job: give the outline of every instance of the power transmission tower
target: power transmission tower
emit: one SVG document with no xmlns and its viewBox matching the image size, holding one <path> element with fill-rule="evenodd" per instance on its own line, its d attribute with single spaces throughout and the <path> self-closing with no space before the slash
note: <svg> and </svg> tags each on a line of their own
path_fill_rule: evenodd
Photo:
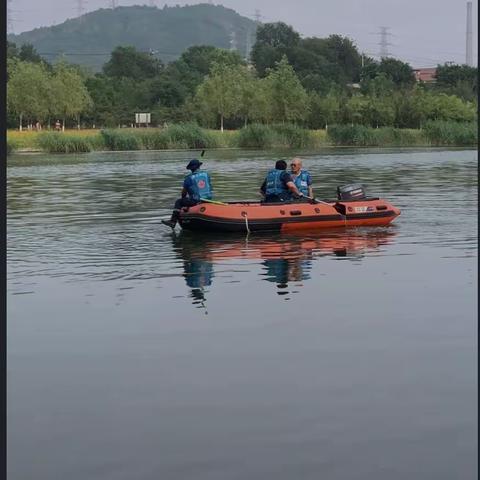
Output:
<svg viewBox="0 0 480 480">
<path fill-rule="evenodd" d="M 149 6 L 152 7 L 156 7 L 156 1 L 154 0 L 149 0 Z"/>
<path fill-rule="evenodd" d="M 14 24 L 13 11 L 11 7 L 13 0 L 7 0 L 7 32 L 11 34 L 14 34 Z"/>
<path fill-rule="evenodd" d="M 110 8 L 115 9 L 117 6 L 117 1 L 115 0 L 109 0 L 109 4 Z"/>
<path fill-rule="evenodd" d="M 472 43 L 472 2 L 468 0 L 467 5 L 467 13 L 466 36 L 466 66 L 473 66 Z"/>
<path fill-rule="evenodd" d="M 381 25 L 379 34 L 380 36 L 380 43 L 379 41 L 380 49 L 380 53 L 379 55 L 381 59 L 386 58 L 390 55 L 388 51 L 388 46 L 393 44 L 388 42 L 388 36 L 391 36 L 392 34 L 388 32 L 389 28 L 390 27 L 386 27 L 382 26 Z"/>
<path fill-rule="evenodd" d="M 78 17 L 81 17 L 85 12 L 85 5 L 87 0 L 77 0 L 77 13 Z"/>
<path fill-rule="evenodd" d="M 246 33 L 245 52 L 245 60 L 248 64 L 249 60 L 249 56 L 251 48 L 251 33 L 250 29 L 247 29 Z"/>
<path fill-rule="evenodd" d="M 236 34 L 234 30 L 233 29 L 230 33 L 230 50 L 237 50 L 237 45 Z"/>
<path fill-rule="evenodd" d="M 259 9 L 255 9 L 254 17 L 257 24 L 260 24 L 262 16 Z"/>
</svg>

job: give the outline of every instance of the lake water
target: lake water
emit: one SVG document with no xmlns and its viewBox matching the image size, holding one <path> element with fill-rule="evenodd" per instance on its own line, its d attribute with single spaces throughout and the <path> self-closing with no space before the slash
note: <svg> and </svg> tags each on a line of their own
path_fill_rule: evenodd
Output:
<svg viewBox="0 0 480 480">
<path fill-rule="evenodd" d="M 168 216 L 179 191 L 186 163 L 196 152 L 95 153 L 77 156 L 29 155 L 8 157 L 8 470 L 10 479 L 263 480 L 475 479 L 477 475 L 477 151 L 465 150 L 366 150 L 332 149 L 304 156 L 304 165 L 313 174 L 316 197 L 333 199 L 337 184 L 364 182 L 370 195 L 384 197 L 403 211 L 390 227 L 311 232 L 293 235 L 267 234 L 202 236 L 172 231 L 158 222 Z M 257 199 L 259 186 L 275 158 L 288 158 L 284 152 L 207 151 L 203 165 L 211 172 L 217 200 Z"/>
</svg>

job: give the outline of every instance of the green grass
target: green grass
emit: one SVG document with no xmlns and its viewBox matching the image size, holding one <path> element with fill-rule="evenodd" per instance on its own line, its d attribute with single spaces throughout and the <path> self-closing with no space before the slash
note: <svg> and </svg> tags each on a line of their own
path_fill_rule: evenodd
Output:
<svg viewBox="0 0 480 480">
<path fill-rule="evenodd" d="M 251 124 L 239 130 L 238 143 L 238 147 L 245 148 L 269 148 L 273 146 L 275 141 L 275 132 L 269 127 L 262 124 Z"/>
<path fill-rule="evenodd" d="M 9 155 L 15 152 L 18 148 L 18 144 L 15 140 L 9 139 L 7 139 L 7 155 Z"/>
<path fill-rule="evenodd" d="M 361 125 L 331 125 L 328 130 L 328 138 L 333 145 L 344 146 L 375 146 L 379 147 L 394 146 L 410 146 L 427 145 L 430 143 L 421 130 L 402 129 L 398 129 L 391 127 L 374 128 Z"/>
<path fill-rule="evenodd" d="M 81 153 L 90 152 L 92 149 L 92 144 L 88 137 L 84 137 L 54 132 L 45 132 L 38 135 L 36 142 L 40 149 L 50 153 Z"/>
<path fill-rule="evenodd" d="M 428 121 L 423 127 L 424 134 L 428 138 L 432 145 L 441 146 L 439 145 L 460 146 L 468 146 L 478 144 L 478 129 L 477 122 L 467 122 L 469 123 L 450 121 Z"/>
<path fill-rule="evenodd" d="M 228 131 L 208 130 L 191 123 L 171 125 L 165 129 L 150 128 L 141 129 L 69 130 L 64 133 L 57 132 L 7 131 L 7 153 L 25 150 L 41 150 L 53 153 L 75 153 L 106 150 L 120 151 L 131 150 L 197 149 L 232 148 L 255 148 L 259 149 L 280 148 L 318 148 L 331 145 L 344 146 L 400 147 L 405 146 L 475 146 L 478 140 L 477 123 L 465 123 L 438 121 L 426 123 L 422 129 L 399 129 L 391 127 L 373 128 L 360 125 L 331 125 L 328 130 L 307 130 L 291 124 L 278 124 L 274 125 L 252 124 L 237 131 Z"/>
</svg>

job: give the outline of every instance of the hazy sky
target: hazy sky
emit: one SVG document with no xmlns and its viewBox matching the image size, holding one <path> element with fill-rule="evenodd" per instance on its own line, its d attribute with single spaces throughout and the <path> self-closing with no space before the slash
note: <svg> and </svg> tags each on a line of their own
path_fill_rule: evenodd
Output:
<svg viewBox="0 0 480 480">
<path fill-rule="evenodd" d="M 410 63 L 414 66 L 431 66 L 448 61 L 459 63 L 465 63 L 466 25 L 466 0 L 230 0 L 216 1 L 171 1 L 157 0 L 153 2 L 158 6 L 209 3 L 219 4 L 235 9 L 238 13 L 253 18 L 256 9 L 260 10 L 262 22 L 283 21 L 291 25 L 303 35 L 323 37 L 333 33 L 346 35 L 353 39 L 361 50 L 371 55 L 378 55 L 380 38 L 378 33 L 380 26 L 389 27 L 389 53 Z M 18 33 L 42 26 L 48 26 L 76 16 L 79 0 L 11 0 L 11 4 L 14 32 Z M 477 62 L 477 38 L 478 33 L 477 10 L 477 0 L 473 0 L 473 52 L 475 65 Z M 111 2 L 107 0 L 82 0 L 87 11 L 109 6 Z M 117 0 L 117 5 L 124 6 L 139 4 L 149 4 L 150 0 Z"/>
</svg>

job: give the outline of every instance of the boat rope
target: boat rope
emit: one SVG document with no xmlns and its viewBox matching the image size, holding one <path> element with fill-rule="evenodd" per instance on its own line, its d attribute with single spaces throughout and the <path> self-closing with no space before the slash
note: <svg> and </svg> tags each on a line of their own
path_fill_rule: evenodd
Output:
<svg viewBox="0 0 480 480">
<path fill-rule="evenodd" d="M 245 224 L 247 233 L 249 234 L 250 232 L 248 221 L 248 219 L 247 212 L 242 212 L 242 216 L 244 216 L 245 220 Z"/>
</svg>

